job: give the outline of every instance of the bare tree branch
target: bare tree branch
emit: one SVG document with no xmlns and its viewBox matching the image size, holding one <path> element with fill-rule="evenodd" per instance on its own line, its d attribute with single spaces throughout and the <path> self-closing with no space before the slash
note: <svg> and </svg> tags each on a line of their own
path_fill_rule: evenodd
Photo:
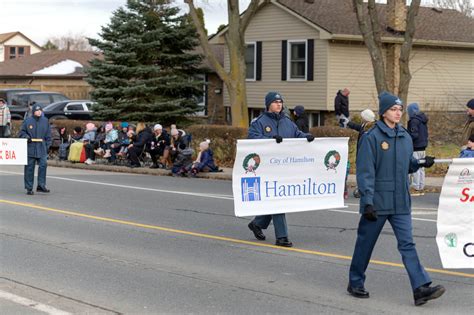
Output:
<svg viewBox="0 0 474 315">
<path fill-rule="evenodd" d="M 409 86 L 412 77 L 410 73 L 409 67 L 409 63 L 410 55 L 412 48 L 413 44 L 413 40 L 416 28 L 415 18 L 418 13 L 420 5 L 421 0 L 412 0 L 411 4 L 407 13 L 407 20 L 406 31 L 404 37 L 404 42 L 401 48 L 400 59 L 400 76 L 399 93 L 399 97 L 405 102 L 407 101 Z"/>
<path fill-rule="evenodd" d="M 271 1 L 269 0 L 252 0 L 249 5 L 249 6 L 241 18 L 240 31 L 243 34 L 246 30 L 250 22 L 250 21 L 257 11 L 261 4 L 265 4 Z"/>
<path fill-rule="evenodd" d="M 201 46 L 206 56 L 209 60 L 216 71 L 218 75 L 224 82 L 229 81 L 229 77 L 228 74 L 218 60 L 210 47 L 204 26 L 201 22 L 198 16 L 193 0 L 184 0 L 185 3 L 188 4 L 190 11 L 190 15 L 196 27 L 197 33 L 198 33 Z"/>
<path fill-rule="evenodd" d="M 365 13 L 364 7 L 363 0 L 354 0 L 353 4 L 355 9 L 360 30 L 363 36 L 364 42 L 368 49 L 371 59 L 373 67 L 374 75 L 377 91 L 379 93 L 387 90 L 387 87 L 385 71 L 385 66 L 383 56 L 382 45 L 379 32 L 378 39 L 378 43 L 374 34 L 374 30 L 371 28 L 369 28 L 368 21 L 369 17 Z M 376 15 L 375 8 L 373 8 L 372 14 Z M 377 26 L 378 30 L 380 33 L 380 26 Z M 374 22 L 372 22 L 373 27 Z M 374 2 L 373 0 L 370 1 Z"/>
</svg>

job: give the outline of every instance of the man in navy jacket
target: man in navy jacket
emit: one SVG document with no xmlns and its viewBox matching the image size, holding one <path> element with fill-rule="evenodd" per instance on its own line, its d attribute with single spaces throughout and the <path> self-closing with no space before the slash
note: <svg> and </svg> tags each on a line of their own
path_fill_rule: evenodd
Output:
<svg viewBox="0 0 474 315">
<path fill-rule="evenodd" d="M 429 300 L 440 297 L 446 290 L 443 286 L 431 286 L 431 279 L 421 264 L 413 241 L 412 230 L 411 203 L 409 188 L 408 174 L 414 172 L 420 167 L 432 167 L 435 158 L 426 156 L 424 164 L 420 164 L 412 155 L 413 151 L 412 139 L 406 130 L 399 124 L 403 108 L 401 99 L 384 91 L 379 97 L 379 109 L 380 119 L 375 126 L 362 136 L 357 156 L 357 183 L 361 195 L 360 204 L 361 217 L 359 223 L 355 248 L 350 268 L 348 292 L 355 297 L 368 299 L 369 295 L 364 286 L 366 276 L 365 274 L 373 249 L 386 221 L 390 222 L 398 243 L 398 248 L 409 276 L 414 295 L 415 305 L 423 305 Z"/>
<path fill-rule="evenodd" d="M 251 123 L 248 134 L 248 139 L 275 139 L 277 143 L 281 143 L 284 138 L 305 138 L 310 142 L 314 140 L 314 136 L 310 134 L 301 132 L 293 121 L 286 116 L 282 110 L 283 106 L 283 97 L 277 92 L 269 92 L 265 98 L 266 111 Z M 294 245 L 288 239 L 288 234 L 285 214 L 264 215 L 258 216 L 250 222 L 248 226 L 258 240 L 265 240 L 265 236 L 261 230 L 267 228 L 272 220 L 275 228 L 276 242 L 277 246 L 291 247 Z"/>
<path fill-rule="evenodd" d="M 407 111 L 409 116 L 408 127 L 408 131 L 413 141 L 413 154 L 414 158 L 419 159 L 424 159 L 426 152 L 426 148 L 428 145 L 428 117 L 422 112 L 421 112 L 417 103 L 413 103 L 408 106 Z M 424 168 L 420 167 L 416 172 L 411 175 L 413 180 L 412 183 L 412 188 L 411 196 L 417 196 L 424 195 L 425 177 L 425 173 Z"/>
<path fill-rule="evenodd" d="M 33 195 L 34 171 L 36 162 L 38 164 L 38 179 L 37 192 L 49 193 L 51 191 L 46 188 L 46 179 L 47 159 L 49 147 L 51 146 L 51 137 L 50 126 L 47 118 L 45 118 L 42 112 L 42 108 L 40 104 L 36 103 L 32 108 L 32 116 L 28 117 L 23 123 L 19 135 L 20 138 L 26 138 L 28 141 L 27 149 L 28 155 L 28 163 L 24 169 L 24 184 L 28 195 Z"/>
</svg>

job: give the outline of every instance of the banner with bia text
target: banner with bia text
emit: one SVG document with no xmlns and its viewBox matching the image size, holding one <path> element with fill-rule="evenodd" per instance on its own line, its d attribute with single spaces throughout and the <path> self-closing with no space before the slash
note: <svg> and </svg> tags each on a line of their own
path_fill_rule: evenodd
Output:
<svg viewBox="0 0 474 315">
<path fill-rule="evenodd" d="M 339 208 L 344 208 L 344 202 L 343 198 L 348 154 L 348 138 L 317 138 L 310 142 L 304 138 L 300 139 L 284 139 L 279 145 L 274 139 L 242 140 L 237 140 L 237 152 L 233 170 L 233 190 L 235 213 L 238 217 L 306 211 Z"/>
<path fill-rule="evenodd" d="M 454 159 L 444 180 L 440 197 L 437 222 L 437 243 L 442 263 L 444 268 L 474 268 L 474 158 L 464 158 L 460 159 Z"/>
<path fill-rule="evenodd" d="M 0 165 L 27 165 L 27 139 L 13 138 L 0 138 Z"/>
</svg>

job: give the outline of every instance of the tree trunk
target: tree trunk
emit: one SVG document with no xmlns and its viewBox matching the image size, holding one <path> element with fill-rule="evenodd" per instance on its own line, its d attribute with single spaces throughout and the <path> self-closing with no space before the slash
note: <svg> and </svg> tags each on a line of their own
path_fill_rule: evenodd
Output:
<svg viewBox="0 0 474 315">
<path fill-rule="evenodd" d="M 193 0 L 183 0 L 187 3 L 190 10 L 190 14 L 199 34 L 199 39 L 205 55 L 213 65 L 218 75 L 223 81 L 227 89 L 230 101 L 232 117 L 232 126 L 248 127 L 249 123 L 246 93 L 246 76 L 245 51 L 246 47 L 244 39 L 245 31 L 252 17 L 257 11 L 260 6 L 269 2 L 269 0 L 251 0 L 249 7 L 241 16 L 239 10 L 239 0 L 227 0 L 228 18 L 228 29 L 225 37 L 225 41 L 228 49 L 230 64 L 230 68 L 228 73 L 217 60 L 210 47 L 202 23 L 199 19 L 194 6 Z"/>
</svg>

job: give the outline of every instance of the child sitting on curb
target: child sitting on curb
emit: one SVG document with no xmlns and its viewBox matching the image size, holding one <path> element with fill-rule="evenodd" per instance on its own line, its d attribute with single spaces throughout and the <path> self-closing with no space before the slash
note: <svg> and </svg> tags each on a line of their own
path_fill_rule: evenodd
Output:
<svg viewBox="0 0 474 315">
<path fill-rule="evenodd" d="M 217 172 L 218 168 L 215 164 L 213 157 L 213 152 L 209 147 L 210 141 L 211 140 L 207 139 L 199 144 L 199 151 L 198 155 L 196 159 L 193 163 L 189 172 L 190 177 L 194 177 L 200 172 Z"/>
</svg>

